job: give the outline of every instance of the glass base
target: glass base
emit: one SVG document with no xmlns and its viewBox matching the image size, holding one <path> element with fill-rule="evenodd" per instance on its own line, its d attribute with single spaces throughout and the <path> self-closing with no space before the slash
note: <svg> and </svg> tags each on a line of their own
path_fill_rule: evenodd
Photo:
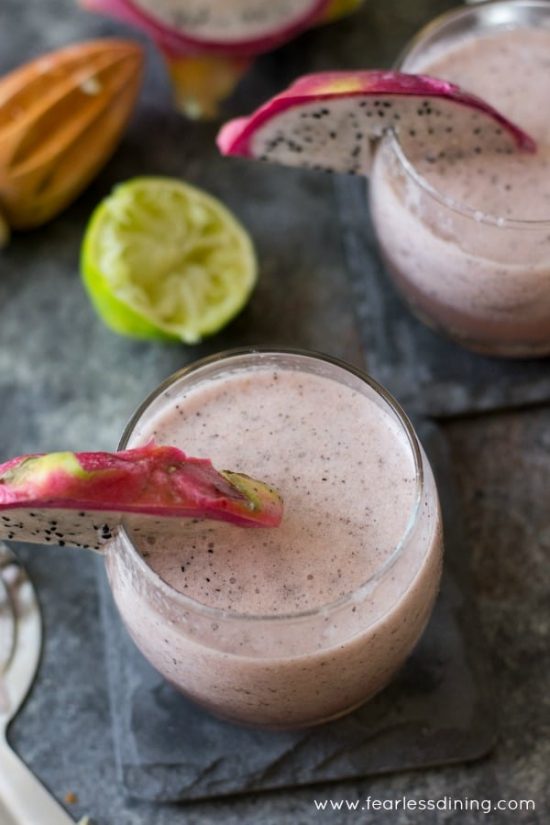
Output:
<svg viewBox="0 0 550 825">
<path fill-rule="evenodd" d="M 395 676 L 395 672 L 379 690 L 355 703 L 329 715 L 311 720 L 289 724 L 270 724 L 259 722 L 248 721 L 230 714 L 225 714 L 209 704 L 197 699 L 175 684 L 171 682 L 172 687 L 203 710 L 207 712 L 212 716 L 224 722 L 250 729 L 270 731 L 274 732 L 283 731 L 303 730 L 320 726 L 344 717 L 352 713 L 369 702 L 379 693 L 386 688 Z"/>
<path fill-rule="evenodd" d="M 497 329 L 494 338 L 488 337 L 484 340 L 462 331 L 458 327 L 449 317 L 445 322 L 420 303 L 422 296 L 414 297 L 414 290 L 408 281 L 390 262 L 387 255 L 382 252 L 385 267 L 397 291 L 415 317 L 435 332 L 454 341 L 466 349 L 484 356 L 523 360 L 548 357 L 550 353 L 550 319 L 548 319 L 549 337 L 541 341 L 499 340 Z M 446 307 L 442 307 L 440 312 L 449 315 L 456 312 Z"/>
<path fill-rule="evenodd" d="M 471 352 L 488 357 L 494 357 L 519 360 L 540 359 L 550 356 L 550 342 L 538 345 L 518 342 L 514 343 L 508 342 L 504 343 L 483 341 L 469 337 L 452 328 L 446 327 L 428 315 L 404 294 L 400 293 L 404 299 L 413 315 L 436 333 L 448 338 Z"/>
</svg>

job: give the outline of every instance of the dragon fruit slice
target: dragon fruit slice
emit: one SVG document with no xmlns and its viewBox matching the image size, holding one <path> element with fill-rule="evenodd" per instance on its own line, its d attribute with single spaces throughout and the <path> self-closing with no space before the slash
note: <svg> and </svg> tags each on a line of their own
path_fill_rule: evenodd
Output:
<svg viewBox="0 0 550 825">
<path fill-rule="evenodd" d="M 303 77 L 248 117 L 229 122 L 218 135 L 218 145 L 222 154 L 267 160 L 291 166 L 300 166 L 354 174 L 369 174 L 373 149 L 378 140 L 391 129 L 397 133 L 408 157 L 420 157 L 431 163 L 453 156 L 459 159 L 469 153 L 535 151 L 536 146 L 532 138 L 484 101 L 451 83 L 432 77 L 377 70 L 320 73 Z"/>
<path fill-rule="evenodd" d="M 82 0 L 83 5 L 90 10 L 102 12 L 138 26 L 146 30 L 158 41 L 173 49 L 226 54 L 236 53 L 240 56 L 259 54 L 271 50 L 287 41 L 306 28 L 327 11 L 331 0 L 279 0 L 269 3 L 262 0 L 169 0 Z"/>
<path fill-rule="evenodd" d="M 116 528 L 123 523 L 133 531 L 146 533 L 173 532 L 178 529 L 178 519 L 203 518 L 222 520 L 242 526 L 270 527 L 279 525 L 282 517 L 282 502 L 277 492 L 265 484 L 242 474 L 216 471 L 209 460 L 190 458 L 178 448 L 152 445 L 111 454 L 102 452 L 78 453 L 67 452 L 18 457 L 0 465 L 0 539 L 74 546 L 99 551 L 111 539 Z"/>
</svg>

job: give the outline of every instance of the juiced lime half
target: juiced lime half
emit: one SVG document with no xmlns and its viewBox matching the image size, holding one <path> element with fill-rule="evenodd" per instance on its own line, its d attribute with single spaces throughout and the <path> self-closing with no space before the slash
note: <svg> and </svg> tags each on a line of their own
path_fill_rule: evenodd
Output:
<svg viewBox="0 0 550 825">
<path fill-rule="evenodd" d="M 251 239 L 243 227 L 219 201 L 196 188 L 169 178 L 144 177 L 134 179 L 120 185 L 96 208 L 87 227 L 82 247 L 81 266 L 84 283 L 96 310 L 107 325 L 116 332 L 133 337 L 162 340 L 178 340 L 192 344 L 219 330 L 240 311 L 247 301 L 256 282 L 257 264 Z"/>
</svg>

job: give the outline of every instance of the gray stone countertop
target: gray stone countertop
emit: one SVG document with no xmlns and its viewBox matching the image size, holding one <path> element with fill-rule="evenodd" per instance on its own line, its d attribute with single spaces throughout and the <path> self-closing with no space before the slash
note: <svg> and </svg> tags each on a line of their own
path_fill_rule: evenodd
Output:
<svg viewBox="0 0 550 825">
<path fill-rule="evenodd" d="M 495 673 L 495 701 L 500 717 L 500 738 L 491 756 L 475 763 L 327 786 L 192 804 L 154 815 L 155 825 L 313 825 L 320 822 L 413 825 L 421 821 L 465 825 L 481 822 L 543 824 L 550 820 L 549 622 L 550 554 L 550 410 L 543 409 L 450 421 L 444 424 L 455 461 L 473 560 L 474 585 L 482 626 L 490 645 Z M 153 55 L 140 115 L 131 128 L 125 144 L 86 196 L 62 219 L 30 235 L 19 237 L 0 258 L 0 444 L 2 455 L 63 447 L 78 448 L 84 437 L 89 448 L 113 448 L 129 414 L 149 389 L 185 360 L 230 344 L 245 343 L 250 313 L 238 321 L 229 335 L 191 352 L 125 341 L 107 333 L 88 311 L 76 276 L 78 249 L 82 228 L 91 206 L 108 191 L 113 181 L 158 168 L 139 132 L 149 116 L 160 131 L 156 150 L 160 158 L 175 129 L 174 118 L 162 114 L 168 105 L 168 93 L 157 90 L 163 71 Z M 109 713 L 93 682 L 80 685 L 74 672 L 83 638 L 69 632 L 64 650 L 46 651 L 66 668 L 66 679 L 75 679 L 74 703 L 58 709 L 53 701 L 36 762 L 49 763 L 48 782 L 61 798 L 69 790 L 93 800 L 96 825 L 151 825 L 154 810 L 124 800 L 115 784 L 111 745 L 105 735 Z M 368 0 L 361 14 L 336 28 L 310 35 L 285 50 L 288 73 L 327 66 L 327 53 L 334 65 L 353 65 L 366 26 L 372 31 L 372 50 L 364 64 L 388 63 L 420 24 L 452 4 L 439 0 Z M 3 0 L 0 6 L 0 69 L 5 70 L 26 58 L 76 39 L 123 31 L 119 27 L 76 10 L 71 0 Z M 295 287 L 293 301 L 301 312 L 290 313 L 283 329 L 276 317 L 287 308 L 283 300 L 269 312 L 261 291 L 256 311 L 267 328 L 280 342 L 316 346 L 359 363 L 361 358 L 357 335 L 344 319 L 348 299 L 337 282 L 326 279 L 330 286 L 321 295 L 305 282 Z M 408 798 L 534 799 L 537 812 L 504 811 L 491 814 L 441 811 L 431 814 L 379 811 L 369 813 L 316 811 L 314 800 L 355 800 L 369 797 L 383 799 Z M 71 571 L 76 563 L 95 594 L 95 560 L 52 549 L 44 552 L 35 569 L 45 583 L 64 590 L 58 606 L 69 629 L 72 621 L 87 622 L 89 645 L 96 644 L 100 628 L 96 598 L 83 605 L 70 598 Z M 266 57 L 243 91 L 256 103 L 269 88 L 273 57 Z M 62 748 L 76 719 L 80 721 L 82 761 L 78 771 Z M 331 339 L 311 322 L 320 303 L 332 310 Z M 201 178 L 196 146 L 184 161 L 191 178 Z M 213 160 L 205 176 L 214 191 L 220 166 Z M 14 728 L 15 743 L 25 747 L 24 718 Z M 257 240 L 268 261 L 270 225 Z M 197 145 L 213 135 L 212 127 L 198 127 Z M 79 336 L 85 341 L 80 361 L 71 352 Z M 94 669 L 98 686 L 106 676 L 101 658 Z M 36 714 L 38 705 L 31 701 L 23 713 Z M 54 680 L 41 685 L 55 695 Z M 175 160 L 167 172 L 182 170 Z M 74 781 L 86 773 L 82 789 Z M 235 110 L 248 108 L 237 98 Z"/>
</svg>

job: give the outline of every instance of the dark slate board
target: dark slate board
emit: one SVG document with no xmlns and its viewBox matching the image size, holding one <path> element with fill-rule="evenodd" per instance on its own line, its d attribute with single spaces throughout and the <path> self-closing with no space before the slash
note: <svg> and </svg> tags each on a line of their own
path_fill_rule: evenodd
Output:
<svg viewBox="0 0 550 825">
<path fill-rule="evenodd" d="M 199 709 L 168 685 L 146 662 L 131 642 L 118 617 L 103 574 L 101 587 L 116 760 L 120 782 L 130 796 L 157 801 L 185 800 L 331 781 L 417 767 L 475 759 L 488 751 L 494 742 L 495 726 L 485 652 L 479 637 L 478 622 L 468 596 L 467 555 L 445 441 L 433 424 L 422 428 L 440 488 L 447 536 L 447 555 L 443 587 L 427 633 L 395 682 L 375 699 L 346 718 L 306 731 L 273 733 L 242 728 L 218 720 Z"/>
<path fill-rule="evenodd" d="M 348 273 L 350 277 L 362 341 L 371 374 L 387 387 L 407 409 L 429 416 L 442 417 L 533 405 L 550 399 L 550 359 L 516 360 L 490 358 L 471 353 L 424 325 L 414 317 L 392 284 L 379 255 L 367 204 L 367 187 L 364 181 L 340 177 L 335 182 L 338 195 Z"/>
</svg>

